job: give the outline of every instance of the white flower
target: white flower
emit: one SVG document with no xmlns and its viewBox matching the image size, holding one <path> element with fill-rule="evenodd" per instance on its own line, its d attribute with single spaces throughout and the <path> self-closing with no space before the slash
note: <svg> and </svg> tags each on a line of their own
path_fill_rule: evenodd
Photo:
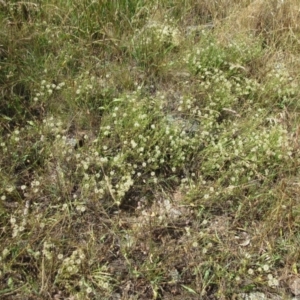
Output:
<svg viewBox="0 0 300 300">
<path fill-rule="evenodd" d="M 254 273 L 253 269 L 250 268 L 248 271 L 249 276 L 250 275 L 253 275 Z"/>
<path fill-rule="evenodd" d="M 198 246 L 198 242 L 194 241 L 192 245 L 193 248 L 197 248 Z"/>
<path fill-rule="evenodd" d="M 68 207 L 68 206 L 65 202 L 62 207 L 62 210 L 66 210 Z"/>
<path fill-rule="evenodd" d="M 268 276 L 269 280 L 268 281 L 268 285 L 271 287 L 277 287 L 279 284 L 279 280 L 275 278 L 273 278 L 273 277 L 270 273 Z"/>
<path fill-rule="evenodd" d="M 73 270 L 73 266 L 68 266 L 67 269 L 67 271 L 71 273 Z"/>
<path fill-rule="evenodd" d="M 269 271 L 270 267 L 269 269 L 269 265 L 265 264 L 266 265 L 262 265 L 264 266 L 262 267 L 265 272 Z"/>
<path fill-rule="evenodd" d="M 137 146 L 137 143 L 133 140 L 131 140 L 131 145 L 133 149 Z"/>
</svg>

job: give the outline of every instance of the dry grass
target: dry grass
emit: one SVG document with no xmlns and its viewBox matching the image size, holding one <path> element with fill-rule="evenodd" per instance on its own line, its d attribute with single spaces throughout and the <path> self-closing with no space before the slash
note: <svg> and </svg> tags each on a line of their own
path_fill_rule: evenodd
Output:
<svg viewBox="0 0 300 300">
<path fill-rule="evenodd" d="M 0 172 L 0 262 L 0 299 L 244 299 L 248 295 L 264 295 L 266 299 L 288 299 L 300 295 L 299 284 L 299 166 L 300 162 L 299 139 L 299 5 L 297 1 L 194 1 L 58 1 L 50 0 L 44 3 L 37 1 L 0 1 Z"/>
</svg>

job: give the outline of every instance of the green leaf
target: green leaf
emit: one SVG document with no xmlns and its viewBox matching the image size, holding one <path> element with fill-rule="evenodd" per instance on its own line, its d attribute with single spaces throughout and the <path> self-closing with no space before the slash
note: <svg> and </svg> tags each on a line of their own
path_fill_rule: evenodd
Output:
<svg viewBox="0 0 300 300">
<path fill-rule="evenodd" d="M 193 294 L 197 294 L 198 293 L 191 288 L 182 284 L 181 286 L 188 291 Z"/>
</svg>

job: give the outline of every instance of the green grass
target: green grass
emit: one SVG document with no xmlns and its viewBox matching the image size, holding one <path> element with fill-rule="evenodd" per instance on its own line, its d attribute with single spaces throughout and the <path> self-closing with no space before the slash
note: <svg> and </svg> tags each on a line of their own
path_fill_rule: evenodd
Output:
<svg viewBox="0 0 300 300">
<path fill-rule="evenodd" d="M 295 287 L 299 271 L 299 227 L 300 217 L 299 194 L 299 59 L 299 4 L 292 0 L 283 3 L 251 1 L 179 1 L 67 1 L 50 0 L 46 1 L 0 1 L 0 263 L 0 299 L 243 299 L 244 294 L 257 292 L 289 299 L 298 293 Z"/>
</svg>

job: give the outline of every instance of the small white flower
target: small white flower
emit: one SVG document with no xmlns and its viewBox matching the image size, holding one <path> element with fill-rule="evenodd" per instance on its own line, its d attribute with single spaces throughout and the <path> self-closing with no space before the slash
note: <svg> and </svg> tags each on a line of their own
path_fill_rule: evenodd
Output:
<svg viewBox="0 0 300 300">
<path fill-rule="evenodd" d="M 62 210 L 66 210 L 68 207 L 68 206 L 65 202 L 62 207 Z"/>
<path fill-rule="evenodd" d="M 270 268 L 269 265 L 265 264 L 266 265 L 262 265 L 264 266 L 262 267 L 265 272 L 269 271 Z"/>
<path fill-rule="evenodd" d="M 73 266 L 68 266 L 67 269 L 67 271 L 71 273 L 73 270 Z"/>
<path fill-rule="evenodd" d="M 270 278 L 268 281 L 268 285 L 271 287 L 277 287 L 279 284 L 279 280 L 275 278 Z"/>
<path fill-rule="evenodd" d="M 198 246 L 198 242 L 194 241 L 196 242 L 193 242 L 192 246 L 194 247 L 192 248 L 197 248 Z"/>
<path fill-rule="evenodd" d="M 249 276 L 250 275 L 253 275 L 254 273 L 253 269 L 250 268 L 248 271 Z"/>
<path fill-rule="evenodd" d="M 202 225 L 207 225 L 208 224 L 208 220 L 203 220 L 202 223 Z"/>
<path fill-rule="evenodd" d="M 133 149 L 137 146 L 137 143 L 133 140 L 131 140 L 131 145 Z"/>
</svg>

